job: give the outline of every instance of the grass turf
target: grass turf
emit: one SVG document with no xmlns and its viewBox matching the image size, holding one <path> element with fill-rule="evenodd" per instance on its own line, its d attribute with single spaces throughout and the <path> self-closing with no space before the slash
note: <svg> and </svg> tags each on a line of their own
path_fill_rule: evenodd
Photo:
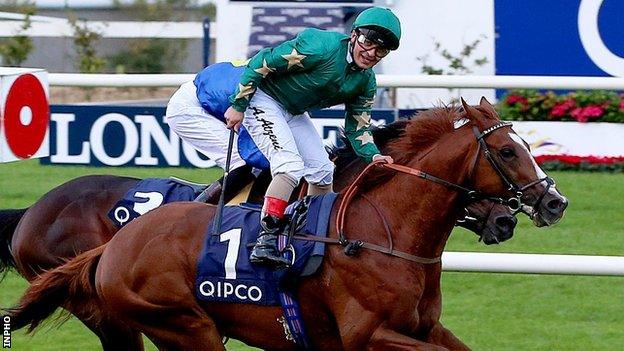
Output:
<svg viewBox="0 0 624 351">
<path fill-rule="evenodd" d="M 600 277 L 444 272 L 442 282 L 444 305 L 442 319 L 445 325 L 475 350 L 618 350 L 624 343 L 624 303 L 624 277 Z M 624 175 L 600 173 L 553 173 L 559 187 L 571 201 L 566 217 L 557 225 L 551 228 L 535 228 L 525 218 L 521 218 L 513 239 L 498 246 L 488 246 L 478 243 L 474 234 L 457 228 L 447 246 L 447 251 L 513 252 L 608 255 L 621 255 L 624 244 L 624 202 Z M 164 177 L 172 175 L 198 182 L 208 182 L 218 177 L 220 171 L 176 168 L 100 168 L 65 166 L 40 166 L 37 161 L 0 164 L 0 208 L 16 208 L 28 206 L 47 191 L 60 184 L 81 175 L 100 173 L 146 177 Z M 100 350 L 98 340 L 76 320 L 72 320 L 57 328 L 51 322 L 33 337 L 26 336 L 20 331 L 13 333 L 13 350 Z M 0 306 L 8 306 L 14 303 L 26 286 L 26 281 L 11 273 L 0 285 Z M 228 350 L 252 350 L 240 343 L 231 340 L 227 345 Z"/>
</svg>

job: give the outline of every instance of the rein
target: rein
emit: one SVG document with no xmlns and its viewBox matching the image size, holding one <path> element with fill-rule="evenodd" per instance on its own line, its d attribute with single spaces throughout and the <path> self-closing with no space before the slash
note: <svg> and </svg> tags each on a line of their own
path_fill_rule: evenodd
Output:
<svg viewBox="0 0 624 351">
<path fill-rule="evenodd" d="M 516 195 L 506 200 L 499 197 L 486 197 L 476 191 L 445 180 L 414 168 L 396 164 L 389 164 L 384 161 L 375 161 L 367 165 L 345 192 L 344 198 L 340 203 L 337 214 L 336 228 L 339 238 L 318 237 L 310 235 L 295 235 L 295 237 L 303 240 L 323 242 L 329 244 L 338 244 L 345 247 L 345 253 L 350 256 L 355 254 L 362 248 L 368 249 L 422 264 L 433 264 L 441 261 L 441 256 L 430 258 L 418 256 L 394 249 L 392 234 L 389 226 L 381 209 L 377 206 L 364 194 L 362 196 L 373 208 L 382 222 L 388 239 L 388 247 L 382 246 L 359 240 L 348 240 L 344 233 L 346 210 L 355 195 L 364 176 L 374 167 L 382 167 L 437 183 L 466 194 L 470 200 L 487 199 L 497 202 L 507 204 L 513 212 L 520 212 L 525 205 L 521 199 L 524 191 L 544 181 L 548 182 L 547 186 L 534 206 L 538 205 L 554 182 L 550 177 L 539 178 L 521 187 L 517 186 L 493 157 L 485 141 L 485 137 L 498 129 L 512 125 L 512 122 L 501 122 L 481 132 L 476 127 L 472 128 L 478 144 L 478 148 L 469 173 L 471 178 L 477 163 L 482 148 L 486 158 L 496 172 L 511 191 L 515 191 Z"/>
<path fill-rule="evenodd" d="M 441 261 L 441 257 L 427 258 L 414 255 L 394 249 L 392 234 L 388 224 L 380 209 L 367 197 L 363 195 L 365 200 L 373 207 L 382 221 L 388 238 L 389 246 L 387 247 L 359 240 L 350 241 L 345 237 L 343 228 L 344 226 L 346 210 L 357 191 L 362 180 L 367 173 L 374 167 L 380 166 L 390 168 L 400 172 L 413 175 L 417 175 L 424 172 L 411 168 L 403 166 L 391 164 L 386 164 L 385 161 L 374 161 L 364 169 L 347 189 L 338 209 L 336 227 L 339 238 L 318 237 L 310 235 L 295 235 L 296 238 L 312 241 L 323 242 L 329 244 L 338 244 L 345 247 L 345 253 L 350 256 L 355 254 L 362 248 L 368 249 L 410 261 L 423 264 L 433 264 Z"/>
</svg>

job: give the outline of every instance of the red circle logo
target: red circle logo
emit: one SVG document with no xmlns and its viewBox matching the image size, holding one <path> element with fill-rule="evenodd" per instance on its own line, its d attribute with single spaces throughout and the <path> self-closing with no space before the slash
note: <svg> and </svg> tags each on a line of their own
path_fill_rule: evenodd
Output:
<svg viewBox="0 0 624 351">
<path fill-rule="evenodd" d="M 37 78 L 31 74 L 25 74 L 18 77 L 12 85 L 6 99 L 4 119 L 4 127 L 8 146 L 16 157 L 24 159 L 30 157 L 37 152 L 44 140 L 49 123 L 50 113 L 48 101 L 43 87 Z"/>
</svg>

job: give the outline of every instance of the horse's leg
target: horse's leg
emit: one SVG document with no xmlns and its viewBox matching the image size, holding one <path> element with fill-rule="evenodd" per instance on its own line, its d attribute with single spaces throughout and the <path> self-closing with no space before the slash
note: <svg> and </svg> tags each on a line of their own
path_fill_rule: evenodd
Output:
<svg viewBox="0 0 624 351">
<path fill-rule="evenodd" d="M 466 345 L 449 330 L 444 327 L 441 323 L 437 323 L 432 329 L 427 338 L 427 341 L 436 345 L 440 345 L 445 347 L 450 350 L 470 350 L 470 348 Z"/>
<path fill-rule="evenodd" d="M 226 350 L 222 342 L 222 338 L 213 320 L 207 316 L 201 316 L 202 312 L 198 314 L 192 312 L 192 314 L 179 314 L 175 313 L 165 316 L 161 316 L 159 320 L 142 320 L 140 328 L 153 343 L 157 346 L 159 350 L 207 350 L 224 351 Z"/>
<path fill-rule="evenodd" d="M 197 303 L 193 294 L 192 287 L 180 283 L 177 277 L 181 275 L 156 275 L 156 279 L 148 279 L 146 283 L 141 290 L 142 294 L 133 291 L 127 286 L 117 281 L 104 283 L 98 287 L 98 292 L 105 302 L 107 309 L 116 319 L 126 323 L 133 330 L 141 331 L 161 350 L 193 350 L 199 348 L 209 350 L 220 350 L 225 351 L 220 334 L 214 322 Z M 168 286 L 169 294 L 164 298 L 156 293 L 164 286 Z"/>
<path fill-rule="evenodd" d="M 103 351 L 120 351 L 124 350 L 131 351 L 140 351 L 144 350 L 142 337 L 140 333 L 126 326 L 120 325 L 119 323 L 109 322 L 101 323 L 100 325 L 92 327 L 89 322 L 83 320 L 83 323 L 99 337 Z"/>
<path fill-rule="evenodd" d="M 63 307 L 75 316 L 100 339 L 103 351 L 115 351 L 119 350 L 136 351 L 140 351 L 144 350 L 143 342 L 141 334 L 137 331 L 132 329 L 115 319 L 107 316 L 97 320 L 93 320 L 93 311 L 97 308 L 99 314 L 105 314 L 106 312 L 101 310 L 101 305 L 90 300 L 85 300 L 71 306 L 65 306 Z"/>
<path fill-rule="evenodd" d="M 111 241 L 100 259 L 95 278 L 98 296 L 114 318 L 125 323 L 133 329 L 143 333 L 162 350 L 225 350 L 220 333 L 214 321 L 202 308 L 195 297 L 193 280 L 187 278 L 190 274 L 185 271 L 197 258 L 187 258 L 188 252 L 195 250 L 199 253 L 202 237 L 189 231 L 185 241 L 179 240 L 175 245 L 176 250 L 171 250 L 171 242 L 179 237 L 167 231 L 167 240 L 151 240 L 149 236 L 134 232 L 130 228 L 139 229 L 140 225 L 134 225 Z M 185 205 L 204 211 L 208 206 L 191 203 Z M 149 223 L 148 216 L 138 219 Z M 123 250 L 134 250 L 134 255 L 128 252 Z M 129 243 L 123 242 L 124 238 L 130 239 Z M 201 227 L 207 226 L 205 221 Z M 119 266 L 126 267 L 119 270 Z"/>
<path fill-rule="evenodd" d="M 155 285 L 170 287 L 172 299 L 161 299 L 156 296 L 144 296 L 137 293 L 120 284 L 116 286 L 108 285 L 101 287 L 107 306 L 117 319 L 128 323 L 132 330 L 137 330 L 143 333 L 161 350 L 193 350 L 199 348 L 209 350 L 220 350 L 225 351 L 220 334 L 214 322 L 195 301 L 192 291 L 183 285 L 176 285 L 169 280 L 166 285 L 157 285 L 164 281 L 160 280 Z M 151 286 L 144 290 L 151 291 L 159 291 Z"/>
<path fill-rule="evenodd" d="M 372 351 L 377 350 L 381 351 L 400 350 L 441 351 L 449 351 L 447 348 L 415 339 L 407 335 L 398 332 L 392 329 L 381 321 L 377 313 L 356 308 L 350 309 L 354 305 L 347 303 L 347 308 L 336 318 L 345 350 L 368 350 Z"/>
<path fill-rule="evenodd" d="M 433 351 L 449 351 L 449 349 L 426 342 L 417 340 L 382 326 L 381 326 L 375 330 L 368 343 L 366 349 L 371 351 L 376 350 L 390 351 L 393 350 L 410 350 Z"/>
</svg>

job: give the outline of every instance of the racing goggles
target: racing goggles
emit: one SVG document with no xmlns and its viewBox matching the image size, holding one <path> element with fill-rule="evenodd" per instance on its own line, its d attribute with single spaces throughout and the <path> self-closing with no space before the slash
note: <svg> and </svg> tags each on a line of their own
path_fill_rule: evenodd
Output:
<svg viewBox="0 0 624 351">
<path fill-rule="evenodd" d="M 365 51 L 369 51 L 375 49 L 375 56 L 378 58 L 382 58 L 388 55 L 391 50 L 382 46 L 381 47 L 383 40 L 380 36 L 376 31 L 362 28 L 358 30 L 358 34 L 356 38 L 356 41 L 361 48 Z"/>
</svg>

